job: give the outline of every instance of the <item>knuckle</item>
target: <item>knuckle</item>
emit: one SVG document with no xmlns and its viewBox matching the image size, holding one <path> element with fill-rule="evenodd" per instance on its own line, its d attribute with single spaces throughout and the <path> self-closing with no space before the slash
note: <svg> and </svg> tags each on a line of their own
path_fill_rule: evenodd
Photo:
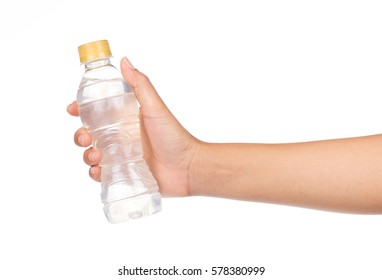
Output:
<svg viewBox="0 0 382 280">
<path fill-rule="evenodd" d="M 139 83 L 143 84 L 147 84 L 151 83 L 149 77 L 142 73 L 139 75 Z"/>
</svg>

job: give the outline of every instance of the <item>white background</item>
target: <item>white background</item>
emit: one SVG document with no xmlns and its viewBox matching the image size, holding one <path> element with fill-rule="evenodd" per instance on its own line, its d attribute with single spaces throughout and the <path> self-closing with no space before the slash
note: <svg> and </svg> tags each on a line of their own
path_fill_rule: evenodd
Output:
<svg viewBox="0 0 382 280">
<path fill-rule="evenodd" d="M 212 142 L 248 142 L 271 143 L 304 141 L 381 133 L 382 55 L 382 5 L 379 1 L 140 1 L 22 1 L 2 1 L 0 5 L 0 81 L 1 107 L 0 170 L 1 174 L 0 209 L 0 279 L 167 279 L 171 277 L 118 277 L 117 270 L 123 266 L 198 268 L 211 271 L 211 266 L 266 266 L 266 272 L 262 279 L 381 279 L 382 217 L 340 214 L 282 206 L 201 197 L 164 199 L 162 213 L 147 218 L 117 225 L 109 225 L 103 215 L 98 184 L 87 177 L 88 168 L 82 161 L 82 150 L 73 144 L 73 133 L 81 125 L 79 120 L 66 114 L 66 106 L 74 100 L 82 72 L 78 59 L 77 46 L 93 40 L 109 39 L 117 66 L 120 58 L 126 55 L 138 69 L 147 74 L 168 106 L 184 126 L 199 139 Z M 254 277 L 214 277 L 206 275 L 198 277 L 172 277 L 178 279 L 250 279 Z"/>
</svg>

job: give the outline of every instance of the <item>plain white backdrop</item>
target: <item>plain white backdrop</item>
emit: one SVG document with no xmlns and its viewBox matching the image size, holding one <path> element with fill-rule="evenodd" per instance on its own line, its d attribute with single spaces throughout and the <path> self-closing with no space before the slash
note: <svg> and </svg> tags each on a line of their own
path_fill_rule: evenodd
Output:
<svg viewBox="0 0 382 280">
<path fill-rule="evenodd" d="M 103 216 L 99 185 L 87 176 L 88 168 L 82 161 L 82 150 L 73 144 L 73 135 L 81 121 L 66 114 L 66 106 L 74 100 L 82 73 L 77 52 L 77 45 L 100 39 L 109 40 L 117 67 L 121 57 L 128 56 L 132 63 L 149 77 L 172 112 L 191 133 L 202 140 L 213 142 L 250 142 L 267 143 L 294 142 L 375 134 L 382 132 L 381 96 L 382 92 L 382 3 L 378 1 L 174 1 L 63 1 L 3 1 L 0 5 L 0 42 L 1 146 L 0 239 L 0 279 L 166 279 L 170 277 L 135 277 L 118 276 L 118 269 L 124 266 L 198 268 L 211 271 L 212 266 L 265 266 L 267 272 L 259 279 L 381 279 L 380 256 L 382 249 L 382 216 L 350 215 L 289 207 L 202 197 L 163 199 L 163 212 L 148 218 L 111 226 Z M 207 274 L 197 277 L 176 277 L 180 279 L 252 279 L 248 276 L 235 277 L 211 276 Z"/>
</svg>

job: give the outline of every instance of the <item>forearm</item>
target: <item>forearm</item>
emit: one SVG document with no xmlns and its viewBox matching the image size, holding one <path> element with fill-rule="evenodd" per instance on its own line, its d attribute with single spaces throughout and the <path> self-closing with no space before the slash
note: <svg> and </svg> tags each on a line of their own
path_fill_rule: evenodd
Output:
<svg viewBox="0 0 382 280">
<path fill-rule="evenodd" d="M 196 195 L 206 195 L 289 205 L 345 212 L 368 213 L 382 213 L 382 135 L 373 136 L 312 142 L 287 144 L 213 144 L 201 143 L 190 172 L 190 182 L 192 191 Z"/>
</svg>

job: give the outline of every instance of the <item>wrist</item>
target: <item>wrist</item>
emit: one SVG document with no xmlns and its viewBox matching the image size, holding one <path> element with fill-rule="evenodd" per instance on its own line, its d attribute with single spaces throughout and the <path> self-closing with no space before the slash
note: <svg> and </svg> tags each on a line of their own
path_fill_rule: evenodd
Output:
<svg viewBox="0 0 382 280">
<path fill-rule="evenodd" d="M 193 155 L 191 159 L 189 168 L 188 172 L 189 192 L 190 196 L 199 196 L 204 194 L 203 188 L 205 180 L 203 177 L 205 175 L 205 171 L 207 171 L 207 163 L 206 159 L 210 156 L 210 144 L 197 140 L 196 139 L 193 151 Z"/>
<path fill-rule="evenodd" d="M 199 141 L 191 164 L 189 173 L 190 191 L 190 195 L 199 196 L 208 196 L 231 197 L 233 192 L 232 188 L 236 186 L 237 177 L 242 175 L 240 156 L 238 159 L 237 148 L 235 144 L 226 144 L 208 143 Z"/>
<path fill-rule="evenodd" d="M 256 146 L 248 144 L 230 143 L 223 144 L 199 142 L 195 151 L 195 153 L 190 165 L 189 174 L 189 191 L 190 195 L 197 195 L 221 197 L 239 199 L 250 199 L 257 200 L 258 192 L 258 176 L 254 176 L 259 168 L 259 160 L 255 160 Z"/>
</svg>

